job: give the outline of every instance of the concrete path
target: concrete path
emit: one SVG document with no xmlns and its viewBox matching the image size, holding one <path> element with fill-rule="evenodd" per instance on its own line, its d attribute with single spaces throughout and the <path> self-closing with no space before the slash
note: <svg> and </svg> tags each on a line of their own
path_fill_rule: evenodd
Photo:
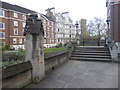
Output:
<svg viewBox="0 0 120 90">
<path fill-rule="evenodd" d="M 114 63 L 97 62 L 78 61 L 69 61 L 67 62 L 55 70 L 50 72 L 47 76 L 46 74 L 46 79 L 44 79 L 41 83 L 37 84 L 31 84 L 25 88 L 118 88 L 118 64 Z"/>
</svg>

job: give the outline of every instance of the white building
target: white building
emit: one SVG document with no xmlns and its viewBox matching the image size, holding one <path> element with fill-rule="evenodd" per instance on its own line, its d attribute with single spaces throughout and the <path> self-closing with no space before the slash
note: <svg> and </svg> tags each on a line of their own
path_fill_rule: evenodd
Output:
<svg viewBox="0 0 120 90">
<path fill-rule="evenodd" d="M 66 43 L 70 41 L 75 40 L 76 32 L 75 26 L 72 21 L 70 17 L 69 18 L 69 13 L 67 12 L 66 12 L 62 13 L 62 14 L 64 21 L 65 30 L 64 37 L 64 43 Z"/>
</svg>

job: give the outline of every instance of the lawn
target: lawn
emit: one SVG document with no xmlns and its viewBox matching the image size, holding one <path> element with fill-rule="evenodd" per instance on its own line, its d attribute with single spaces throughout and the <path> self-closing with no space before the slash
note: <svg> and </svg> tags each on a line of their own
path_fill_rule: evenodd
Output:
<svg viewBox="0 0 120 90">
<path fill-rule="evenodd" d="M 44 49 L 44 53 L 56 51 L 61 50 L 66 48 L 60 47 L 62 48 L 52 48 Z"/>
</svg>

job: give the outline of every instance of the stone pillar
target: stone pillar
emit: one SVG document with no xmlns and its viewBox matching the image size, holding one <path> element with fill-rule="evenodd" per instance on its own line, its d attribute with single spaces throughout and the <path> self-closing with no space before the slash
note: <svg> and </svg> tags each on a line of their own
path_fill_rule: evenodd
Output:
<svg viewBox="0 0 120 90">
<path fill-rule="evenodd" d="M 26 61 L 30 61 L 32 65 L 32 77 L 33 83 L 39 83 L 45 76 L 44 61 L 44 49 L 43 45 L 44 39 L 43 32 L 45 32 L 41 30 L 44 29 L 40 27 L 42 27 L 42 23 L 41 20 L 39 20 L 36 14 L 33 14 L 28 17 L 30 17 L 26 22 L 26 27 L 25 31 L 26 30 L 25 34 L 26 38 Z"/>
<path fill-rule="evenodd" d="M 32 36 L 29 31 L 28 33 L 27 31 L 26 36 L 25 48 L 26 52 L 26 61 L 31 61 L 32 59 Z"/>
<path fill-rule="evenodd" d="M 120 62 L 120 53 L 118 53 L 118 62 Z"/>
</svg>

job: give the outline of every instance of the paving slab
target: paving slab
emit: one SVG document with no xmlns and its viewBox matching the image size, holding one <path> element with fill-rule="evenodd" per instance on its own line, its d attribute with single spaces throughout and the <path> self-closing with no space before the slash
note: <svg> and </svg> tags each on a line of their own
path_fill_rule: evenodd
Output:
<svg viewBox="0 0 120 90">
<path fill-rule="evenodd" d="M 33 84 L 33 83 L 27 86 L 26 88 L 118 88 L 118 63 L 116 63 L 110 62 L 112 63 L 100 62 L 78 61 L 70 60 L 62 65 L 58 68 L 53 71 L 52 71 L 46 75 L 46 77 L 43 81 L 38 84 Z"/>
</svg>

